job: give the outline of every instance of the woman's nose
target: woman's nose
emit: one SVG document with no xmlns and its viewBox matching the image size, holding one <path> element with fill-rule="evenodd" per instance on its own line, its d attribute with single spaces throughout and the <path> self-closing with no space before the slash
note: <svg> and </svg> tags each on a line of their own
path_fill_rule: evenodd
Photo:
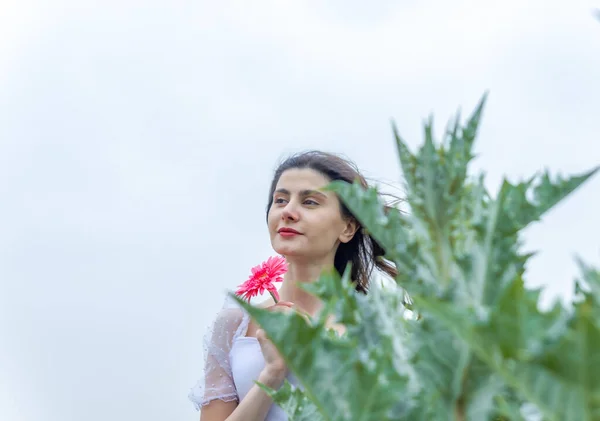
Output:
<svg viewBox="0 0 600 421">
<path fill-rule="evenodd" d="M 296 221 L 299 219 L 299 215 L 292 203 L 288 203 L 286 207 L 283 210 L 282 215 L 282 219 L 288 221 Z"/>
</svg>

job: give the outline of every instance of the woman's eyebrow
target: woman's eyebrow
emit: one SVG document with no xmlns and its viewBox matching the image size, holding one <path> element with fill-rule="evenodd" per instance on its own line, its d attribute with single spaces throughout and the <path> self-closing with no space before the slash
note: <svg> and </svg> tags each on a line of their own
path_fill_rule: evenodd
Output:
<svg viewBox="0 0 600 421">
<path fill-rule="evenodd" d="M 327 195 L 317 190 L 306 189 L 308 190 L 304 190 L 300 191 L 300 195 L 304 197 L 307 196 L 319 196 L 327 199 Z M 279 193 L 287 195 L 291 195 L 290 191 L 284 188 L 280 188 L 275 191 L 275 193 Z"/>
<path fill-rule="evenodd" d="M 317 190 L 304 190 L 300 192 L 301 196 L 318 196 L 323 198 L 327 198 L 327 195 Z"/>
</svg>

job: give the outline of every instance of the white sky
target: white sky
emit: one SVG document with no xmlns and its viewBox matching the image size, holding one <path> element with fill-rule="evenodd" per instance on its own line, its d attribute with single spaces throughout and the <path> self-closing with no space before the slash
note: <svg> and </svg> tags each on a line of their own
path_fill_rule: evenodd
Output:
<svg viewBox="0 0 600 421">
<path fill-rule="evenodd" d="M 544 167 L 563 172 L 579 172 L 600 164 L 600 23 L 590 14 L 594 1 L 398 1 L 260 2 L 224 1 L 2 1 L 0 25 L 0 419 L 14 421 L 196 420 L 198 415 L 186 398 L 202 367 L 202 334 L 222 302 L 223 292 L 245 280 L 250 268 L 272 254 L 263 217 L 268 185 L 277 159 L 294 150 L 317 148 L 346 153 L 370 176 L 387 182 L 398 180 L 399 172 L 389 122 L 392 117 L 411 146 L 421 141 L 421 121 L 433 111 L 440 130 L 460 106 L 467 115 L 486 89 L 490 91 L 474 169 L 485 168 L 492 190 L 504 175 L 523 178 Z M 527 248 L 542 250 L 530 265 L 529 283 L 548 286 L 548 297 L 570 293 L 576 270 L 572 258 L 575 253 L 600 266 L 600 179 L 599 175 L 527 233 Z"/>
</svg>

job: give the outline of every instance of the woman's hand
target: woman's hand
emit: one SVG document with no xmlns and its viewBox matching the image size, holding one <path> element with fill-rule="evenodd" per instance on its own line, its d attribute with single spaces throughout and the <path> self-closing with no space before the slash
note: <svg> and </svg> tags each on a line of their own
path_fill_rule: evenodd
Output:
<svg viewBox="0 0 600 421">
<path fill-rule="evenodd" d="M 275 381 L 283 381 L 286 375 L 288 370 L 284 360 L 272 342 L 268 339 L 264 330 L 259 328 L 256 333 L 256 337 L 259 342 L 265 362 L 265 367 L 263 371 L 263 374 Z M 293 303 L 281 301 L 276 304 L 267 308 L 269 311 L 277 311 L 288 312 L 292 311 Z"/>
<path fill-rule="evenodd" d="M 272 342 L 268 338 L 264 330 L 259 328 L 256 332 L 256 336 L 260 344 L 265 362 L 265 367 L 261 375 L 266 381 L 277 383 L 283 381 L 288 372 L 288 369 L 283 358 Z M 295 306 L 292 302 L 281 301 L 276 304 L 266 308 L 271 311 L 292 312 L 296 312 L 305 318 L 310 325 L 310 318 L 308 314 Z"/>
</svg>

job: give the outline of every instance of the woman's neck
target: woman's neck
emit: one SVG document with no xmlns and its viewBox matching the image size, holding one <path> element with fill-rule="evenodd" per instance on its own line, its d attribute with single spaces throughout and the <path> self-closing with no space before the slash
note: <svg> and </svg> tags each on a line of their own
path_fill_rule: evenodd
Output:
<svg viewBox="0 0 600 421">
<path fill-rule="evenodd" d="M 311 283 L 316 281 L 319 277 L 324 269 L 332 266 L 332 263 L 326 264 L 319 263 L 317 264 L 301 264 L 288 261 L 288 271 L 284 276 L 284 280 L 279 291 L 281 300 L 285 301 L 289 301 L 293 303 L 300 309 L 311 315 L 316 314 L 322 307 L 322 303 L 320 299 L 300 288 L 301 284 Z"/>
</svg>

